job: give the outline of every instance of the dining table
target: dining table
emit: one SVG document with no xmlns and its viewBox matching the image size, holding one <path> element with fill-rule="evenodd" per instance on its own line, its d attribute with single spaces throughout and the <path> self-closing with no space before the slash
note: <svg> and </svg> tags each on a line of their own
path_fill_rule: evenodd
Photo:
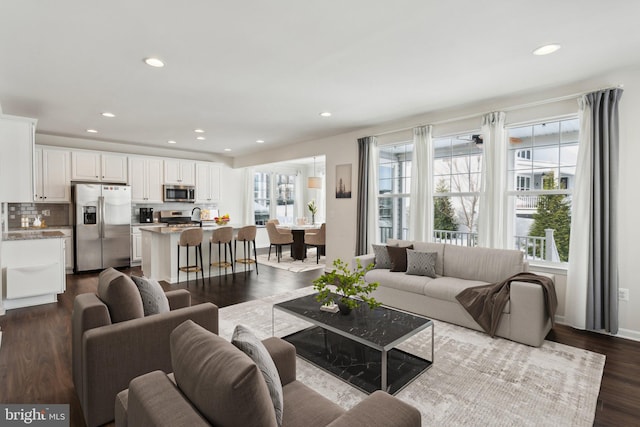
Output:
<svg viewBox="0 0 640 427">
<path fill-rule="evenodd" d="M 308 230 L 318 230 L 320 227 L 320 225 L 310 224 L 281 224 L 277 225 L 277 229 L 287 230 L 291 230 L 293 238 L 293 242 L 291 245 L 291 256 L 296 260 L 304 260 L 306 257 L 306 246 L 304 240 L 305 232 Z"/>
</svg>

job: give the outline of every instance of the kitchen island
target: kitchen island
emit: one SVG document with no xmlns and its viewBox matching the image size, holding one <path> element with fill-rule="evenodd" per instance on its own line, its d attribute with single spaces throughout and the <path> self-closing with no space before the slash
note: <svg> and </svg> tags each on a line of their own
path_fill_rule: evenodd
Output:
<svg viewBox="0 0 640 427">
<path fill-rule="evenodd" d="M 139 227 L 142 234 L 142 270 L 144 275 L 152 279 L 165 281 L 174 284 L 178 282 L 178 243 L 180 239 L 180 233 L 186 228 L 182 227 L 168 227 Z M 216 225 L 203 226 L 202 256 L 204 277 L 209 277 L 209 242 L 213 231 L 220 228 Z M 218 262 L 218 244 L 213 244 L 211 250 L 211 262 Z M 187 266 L 186 248 L 180 248 L 180 266 Z M 194 248 L 189 248 L 189 265 L 195 265 L 195 252 Z M 220 272 L 218 266 L 211 266 L 211 276 L 218 276 Z M 237 246 L 241 258 L 245 258 L 242 252 L 244 247 L 240 242 Z M 180 279 L 185 281 L 187 277 L 186 272 L 180 272 Z M 195 280 L 195 273 L 189 273 L 189 280 Z M 235 268 L 246 269 L 244 264 L 237 264 Z M 248 271 L 255 267 L 249 263 L 246 267 Z M 234 227 L 234 234 L 241 226 L 228 225 Z M 221 255 L 224 262 L 224 250 Z M 230 266 L 226 272 L 231 273 Z M 235 245 L 232 240 L 232 247 Z M 224 267 L 221 272 L 224 274 Z"/>
</svg>

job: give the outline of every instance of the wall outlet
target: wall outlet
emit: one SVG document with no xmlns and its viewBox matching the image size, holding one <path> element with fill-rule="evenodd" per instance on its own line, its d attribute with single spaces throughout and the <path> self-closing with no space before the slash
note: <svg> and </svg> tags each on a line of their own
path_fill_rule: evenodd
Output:
<svg viewBox="0 0 640 427">
<path fill-rule="evenodd" d="M 619 300 L 625 301 L 629 301 L 629 289 L 625 288 L 619 288 Z"/>
<path fill-rule="evenodd" d="M 46 209 L 48 210 L 43 210 L 42 213 L 43 216 L 50 216 L 50 210 Z"/>
</svg>

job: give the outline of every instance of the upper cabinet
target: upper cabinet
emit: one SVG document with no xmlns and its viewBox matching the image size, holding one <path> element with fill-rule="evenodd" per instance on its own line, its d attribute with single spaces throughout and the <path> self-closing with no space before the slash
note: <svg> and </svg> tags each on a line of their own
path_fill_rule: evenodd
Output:
<svg viewBox="0 0 640 427">
<path fill-rule="evenodd" d="M 120 154 L 92 152 L 93 151 L 72 151 L 72 180 L 91 181 L 121 183 L 127 183 L 127 156 Z"/>
<path fill-rule="evenodd" d="M 164 162 L 164 184 L 185 185 L 195 185 L 195 162 L 186 160 L 172 160 L 166 159 Z"/>
<path fill-rule="evenodd" d="M 71 158 L 70 151 L 40 147 L 36 147 L 35 154 L 35 186 L 34 201 L 39 202 L 68 202 L 71 200 L 70 195 L 70 180 Z"/>
<path fill-rule="evenodd" d="M 196 163 L 196 203 L 217 202 L 220 198 L 220 166 L 216 164 L 206 163 Z"/>
<path fill-rule="evenodd" d="M 36 121 L 32 119 L 5 115 L 0 115 L 0 202 L 32 202 L 34 198 L 34 153 L 35 127 Z"/>
<path fill-rule="evenodd" d="M 158 158 L 136 157 L 129 157 L 129 183 L 131 186 L 132 202 L 163 203 L 163 193 L 162 189 L 163 181 L 162 175 L 163 169 L 163 160 Z"/>
</svg>

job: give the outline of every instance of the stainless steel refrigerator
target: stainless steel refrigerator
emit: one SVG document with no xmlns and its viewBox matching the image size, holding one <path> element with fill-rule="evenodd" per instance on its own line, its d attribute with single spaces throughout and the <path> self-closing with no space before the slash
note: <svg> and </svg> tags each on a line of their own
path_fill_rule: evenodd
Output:
<svg viewBox="0 0 640 427">
<path fill-rule="evenodd" d="M 131 208 L 131 186 L 123 185 L 95 184 L 75 184 L 74 189 L 75 217 L 75 272 L 103 269 L 109 267 L 122 267 L 130 265 L 130 226 L 132 213 Z"/>
</svg>

